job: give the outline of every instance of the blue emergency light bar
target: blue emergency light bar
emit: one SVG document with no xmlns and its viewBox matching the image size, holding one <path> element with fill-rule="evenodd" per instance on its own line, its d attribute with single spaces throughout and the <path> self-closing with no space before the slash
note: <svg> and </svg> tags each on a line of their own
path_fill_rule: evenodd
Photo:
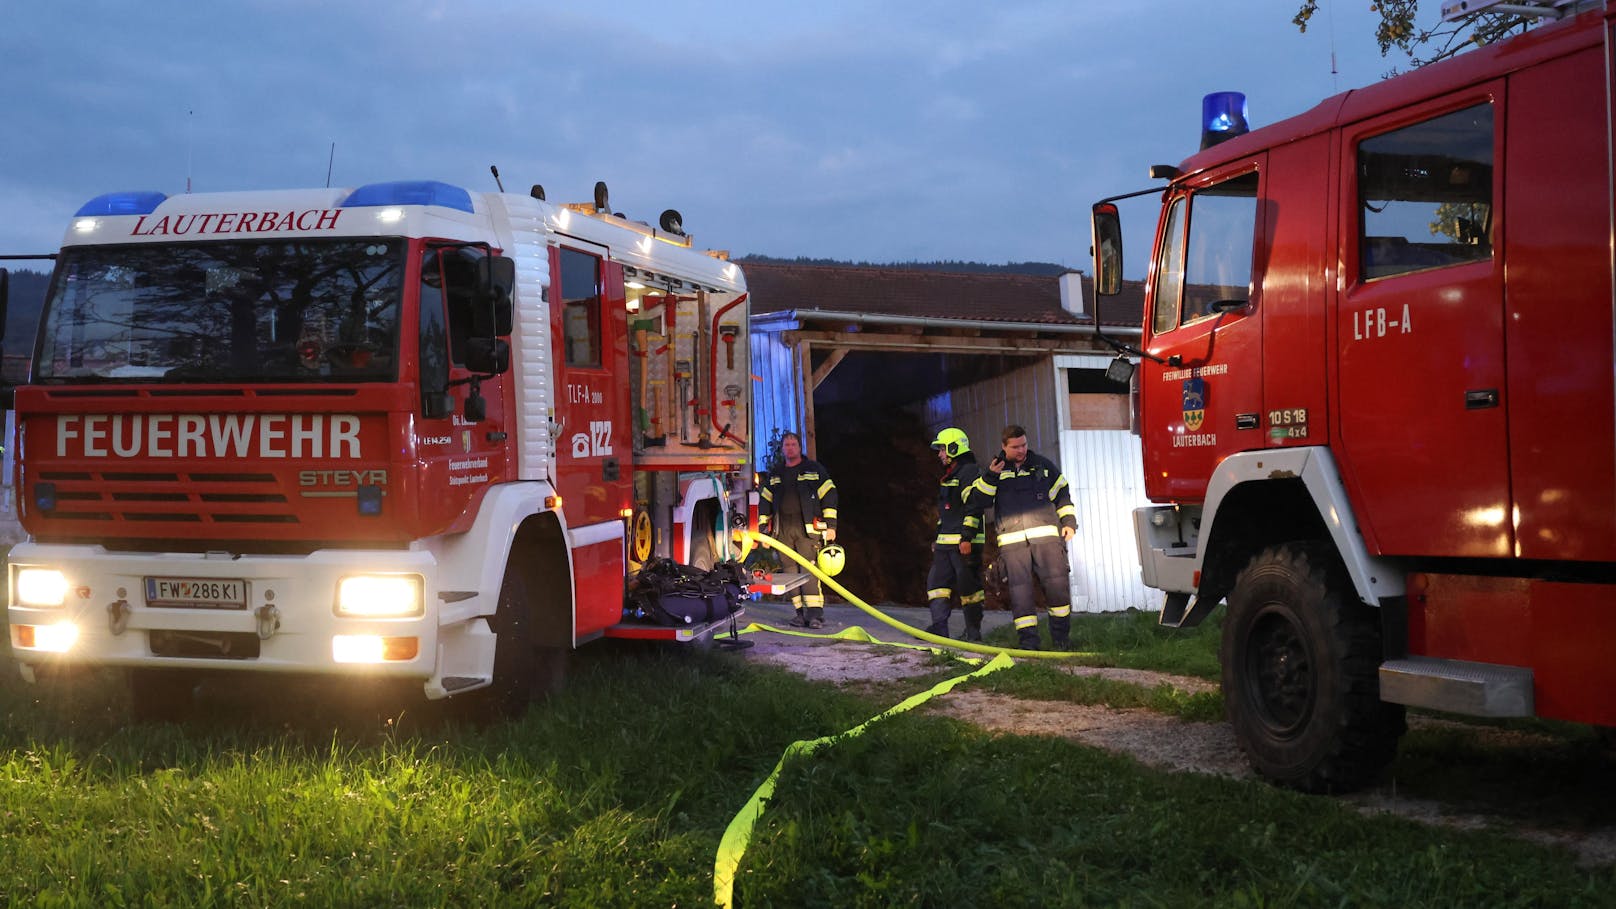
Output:
<svg viewBox="0 0 1616 909">
<path fill-rule="evenodd" d="M 135 191 L 104 194 L 93 199 L 81 207 L 74 217 L 142 215 L 150 214 L 168 197 L 164 193 L 153 191 Z"/>
<path fill-rule="evenodd" d="M 395 181 L 362 185 L 340 203 L 339 207 L 397 206 L 410 205 L 432 205 L 460 210 L 469 213 L 474 213 L 471 197 L 465 189 L 437 181 Z"/>
<path fill-rule="evenodd" d="M 1204 150 L 1231 138 L 1244 134 L 1249 131 L 1247 116 L 1246 98 L 1242 92 L 1215 92 L 1203 96 L 1202 138 L 1200 148 Z"/>
</svg>

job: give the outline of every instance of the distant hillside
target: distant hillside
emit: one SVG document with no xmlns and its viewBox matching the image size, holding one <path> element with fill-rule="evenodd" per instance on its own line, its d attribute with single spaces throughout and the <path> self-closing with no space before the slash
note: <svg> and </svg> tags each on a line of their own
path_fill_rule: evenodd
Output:
<svg viewBox="0 0 1616 909">
<path fill-rule="evenodd" d="M 958 261 L 954 260 L 919 262 L 874 263 L 863 261 L 856 262 L 808 257 L 784 258 L 753 254 L 738 256 L 733 260 L 744 265 L 749 262 L 765 264 L 856 267 L 876 267 L 892 269 L 935 272 L 990 274 L 1019 274 L 1041 276 L 1058 276 L 1067 272 L 1077 270 L 1061 264 L 1041 262 L 1014 262 L 1003 264 Z"/>
</svg>

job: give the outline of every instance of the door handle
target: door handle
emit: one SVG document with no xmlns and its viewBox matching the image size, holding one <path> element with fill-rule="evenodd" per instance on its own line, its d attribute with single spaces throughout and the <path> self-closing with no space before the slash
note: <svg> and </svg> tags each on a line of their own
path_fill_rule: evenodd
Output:
<svg viewBox="0 0 1616 909">
<path fill-rule="evenodd" d="M 617 482 L 621 477 L 620 463 L 617 458 L 606 458 L 602 465 L 603 473 L 603 480 L 606 482 Z"/>
<path fill-rule="evenodd" d="M 1467 390 L 1465 394 L 1465 409 L 1474 410 L 1496 407 L 1499 403 L 1499 394 L 1497 389 L 1479 389 L 1475 390 Z"/>
</svg>

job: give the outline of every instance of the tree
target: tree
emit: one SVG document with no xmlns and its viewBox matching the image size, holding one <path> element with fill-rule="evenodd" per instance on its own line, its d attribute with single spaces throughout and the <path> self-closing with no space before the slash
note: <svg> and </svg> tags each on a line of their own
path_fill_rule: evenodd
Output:
<svg viewBox="0 0 1616 909">
<path fill-rule="evenodd" d="M 1441 21 L 1428 29 L 1416 23 L 1420 0 L 1375 0 L 1370 7 L 1382 17 L 1376 28 L 1376 38 L 1383 57 L 1394 48 L 1406 55 L 1411 66 L 1417 67 L 1450 57 L 1472 46 L 1486 45 L 1525 31 L 1546 19 L 1509 13 L 1482 12 L 1454 21 Z M 1304 0 L 1292 21 L 1304 33 L 1318 8 L 1319 0 Z"/>
</svg>

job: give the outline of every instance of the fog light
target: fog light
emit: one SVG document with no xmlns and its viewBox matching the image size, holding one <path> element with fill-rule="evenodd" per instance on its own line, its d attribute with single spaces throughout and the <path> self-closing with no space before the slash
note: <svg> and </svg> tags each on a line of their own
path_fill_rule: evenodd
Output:
<svg viewBox="0 0 1616 909">
<path fill-rule="evenodd" d="M 333 658 L 337 663 L 375 663 L 391 661 L 407 661 L 415 658 L 419 652 L 419 640 L 415 637 L 386 637 L 378 635 L 337 635 L 332 638 Z"/>
<path fill-rule="evenodd" d="M 75 644 L 80 631 L 74 623 L 64 621 L 50 625 L 41 626 L 23 625 L 12 626 L 12 642 L 16 648 L 59 653 L 68 651 Z"/>
</svg>

